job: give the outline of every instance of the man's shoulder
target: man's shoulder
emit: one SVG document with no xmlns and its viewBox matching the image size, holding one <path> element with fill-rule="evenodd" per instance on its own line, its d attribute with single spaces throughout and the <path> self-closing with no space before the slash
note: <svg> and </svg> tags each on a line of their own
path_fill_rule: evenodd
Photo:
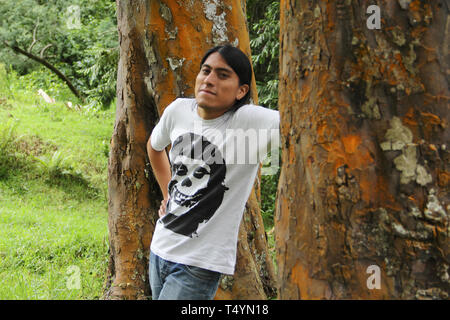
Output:
<svg viewBox="0 0 450 320">
<path fill-rule="evenodd" d="M 262 117 L 265 118 L 267 117 L 272 118 L 277 116 L 278 115 L 278 111 L 277 110 L 273 110 L 262 106 L 250 104 L 246 104 L 239 108 L 236 112 L 236 118 L 247 118 L 250 120 L 257 120 Z"/>
<path fill-rule="evenodd" d="M 193 98 L 176 98 L 173 102 L 172 104 L 178 107 L 183 106 L 183 107 L 188 106 L 190 107 L 194 105 L 195 103 L 195 99 Z"/>
<path fill-rule="evenodd" d="M 181 108 L 184 111 L 191 110 L 195 102 L 195 99 L 191 98 L 177 98 L 164 109 L 164 113 L 174 113 L 178 114 Z"/>
<path fill-rule="evenodd" d="M 277 110 L 273 110 L 263 106 L 252 104 L 247 104 L 242 106 L 236 111 L 238 112 L 245 113 L 264 112 L 270 112 L 268 113 L 278 112 Z"/>
<path fill-rule="evenodd" d="M 259 105 L 248 104 L 241 107 L 235 112 L 234 119 L 235 126 L 242 128 L 265 128 L 265 129 L 277 127 L 279 122 L 279 112 Z"/>
</svg>

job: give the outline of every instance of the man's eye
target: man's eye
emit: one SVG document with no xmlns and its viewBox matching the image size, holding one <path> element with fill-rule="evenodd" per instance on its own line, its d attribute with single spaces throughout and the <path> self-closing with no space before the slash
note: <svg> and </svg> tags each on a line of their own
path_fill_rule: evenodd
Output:
<svg viewBox="0 0 450 320">
<path fill-rule="evenodd" d="M 198 168 L 194 171 L 193 176 L 198 179 L 201 179 L 205 174 L 209 174 L 209 173 L 205 168 L 201 167 Z"/>
<path fill-rule="evenodd" d="M 228 76 L 228 74 L 226 73 L 219 73 L 219 78 L 224 79 L 226 79 Z"/>
</svg>

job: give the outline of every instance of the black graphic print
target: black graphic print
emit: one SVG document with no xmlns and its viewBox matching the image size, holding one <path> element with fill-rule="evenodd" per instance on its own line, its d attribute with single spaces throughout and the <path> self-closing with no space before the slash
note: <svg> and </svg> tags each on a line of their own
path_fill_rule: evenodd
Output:
<svg viewBox="0 0 450 320">
<path fill-rule="evenodd" d="M 161 219 L 165 227 L 176 233 L 190 237 L 198 236 L 197 231 L 200 223 L 209 221 L 222 203 L 225 191 L 228 189 L 224 184 L 226 172 L 226 167 L 225 162 L 218 148 L 204 137 L 193 133 L 187 133 L 180 136 L 174 141 L 171 153 L 176 156 L 171 165 L 172 171 L 172 178 L 168 186 L 170 198 L 167 207 L 167 214 Z"/>
</svg>

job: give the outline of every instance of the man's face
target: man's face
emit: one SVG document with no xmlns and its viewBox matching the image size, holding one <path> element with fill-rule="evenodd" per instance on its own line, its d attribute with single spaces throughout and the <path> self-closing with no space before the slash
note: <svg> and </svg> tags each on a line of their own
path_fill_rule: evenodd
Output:
<svg viewBox="0 0 450 320">
<path fill-rule="evenodd" d="M 235 101 L 243 98 L 248 90 L 248 85 L 239 85 L 239 77 L 234 71 L 226 62 L 218 52 L 210 54 L 202 66 L 200 71 L 197 76 L 195 86 L 195 97 L 197 102 L 200 107 L 207 109 L 212 112 L 224 112 L 234 105 Z"/>
</svg>

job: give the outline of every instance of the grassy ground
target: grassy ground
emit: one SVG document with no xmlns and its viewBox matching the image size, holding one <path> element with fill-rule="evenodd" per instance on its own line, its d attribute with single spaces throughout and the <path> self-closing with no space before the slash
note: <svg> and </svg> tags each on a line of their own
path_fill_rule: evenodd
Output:
<svg viewBox="0 0 450 320">
<path fill-rule="evenodd" d="M 107 223 L 107 161 L 109 141 L 113 129 L 114 109 L 97 112 L 89 112 L 67 108 L 62 101 L 49 105 L 36 93 L 38 89 L 20 84 L 20 78 L 7 80 L 7 85 L 0 86 L 0 299 L 98 299 L 101 295 L 107 261 L 108 238 Z M 69 93 L 64 98 L 71 98 Z"/>
</svg>

